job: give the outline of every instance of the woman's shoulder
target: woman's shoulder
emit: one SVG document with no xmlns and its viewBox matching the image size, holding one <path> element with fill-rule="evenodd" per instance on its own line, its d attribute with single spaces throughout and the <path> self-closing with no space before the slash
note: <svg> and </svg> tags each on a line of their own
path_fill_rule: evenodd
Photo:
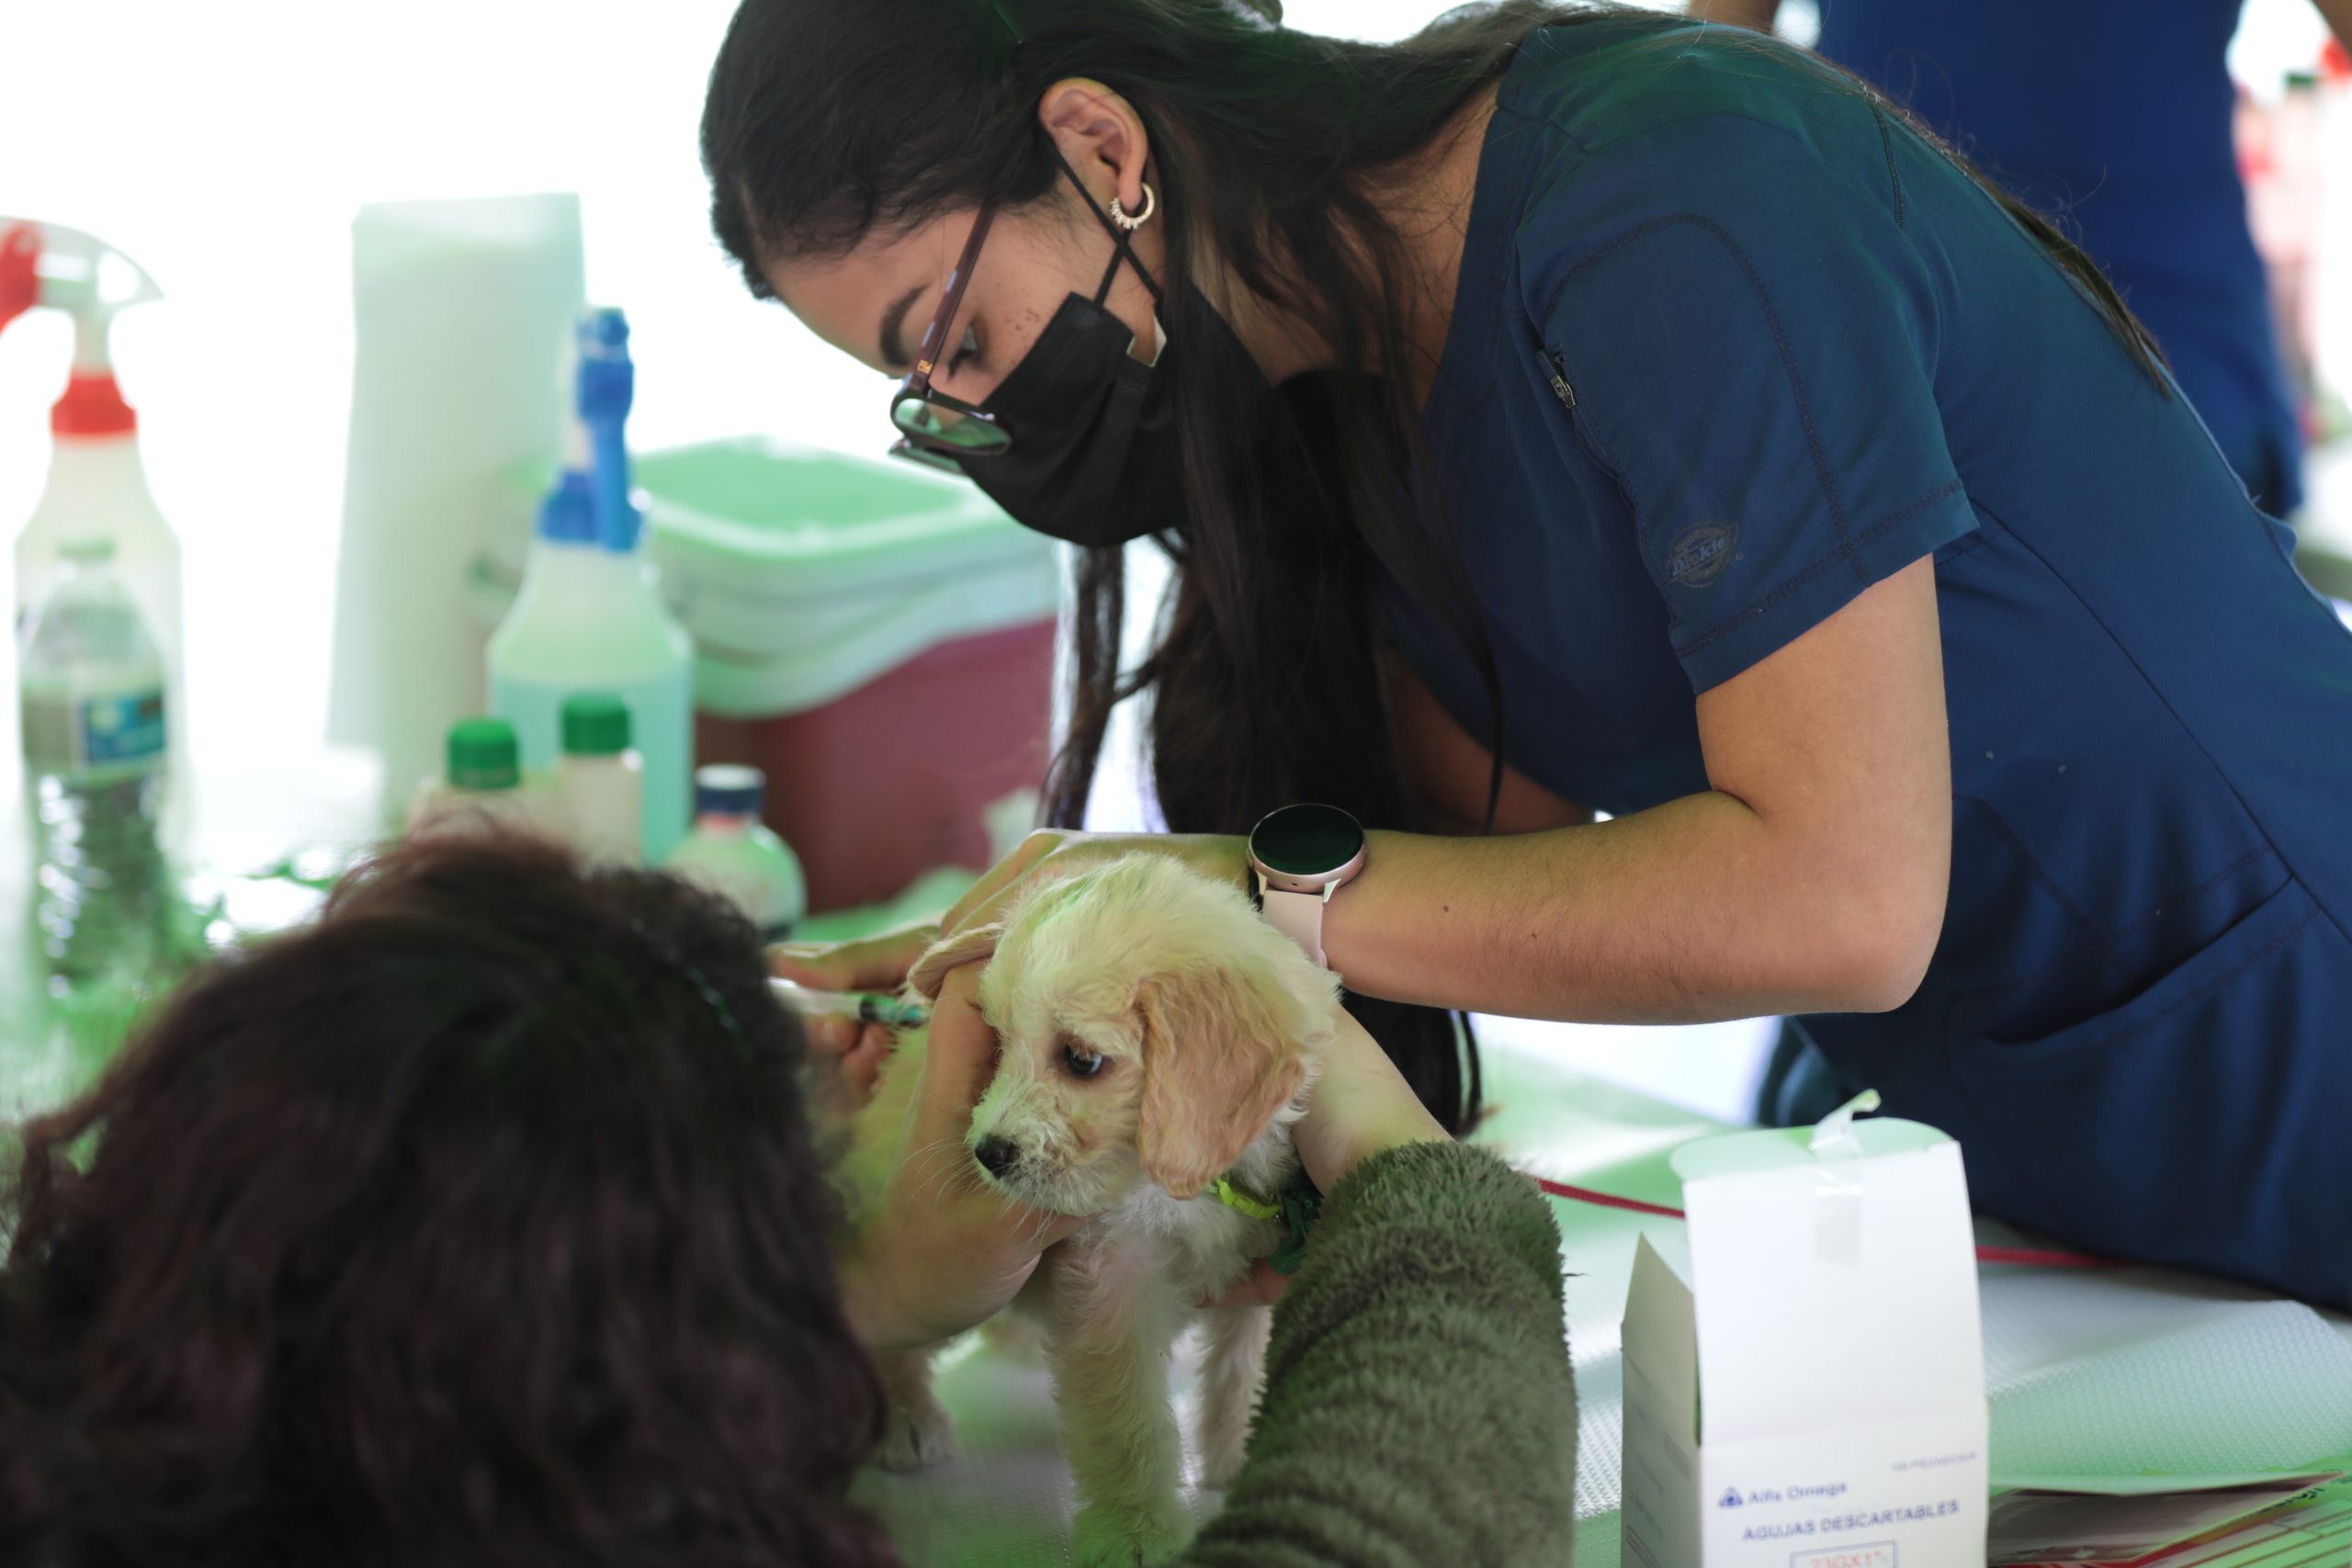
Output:
<svg viewBox="0 0 2352 1568">
<path fill-rule="evenodd" d="M 1871 119 L 1867 88 L 1805 50 L 1747 29 L 1658 14 L 1611 12 L 1532 30 L 1521 44 L 1498 96 L 1498 109 L 1521 122 L 1548 127 L 1589 154 L 1642 145 L 1663 135 L 1696 128 L 1733 138 L 1736 120 L 1805 136 L 1843 132 L 1858 108 L 1865 125 Z"/>
<path fill-rule="evenodd" d="M 1523 45 L 1498 101 L 1498 124 L 1489 135 L 1499 177 L 1514 170 L 1511 228 L 1522 278 L 1544 288 L 1584 257 L 1671 223 L 1696 224 L 1734 241 L 1795 227 L 1884 232 L 1896 199 L 1887 143 L 1896 130 L 1866 89 L 1799 49 L 1739 29 L 1675 19 L 1611 16 L 1607 19 L 1538 29 Z"/>
</svg>

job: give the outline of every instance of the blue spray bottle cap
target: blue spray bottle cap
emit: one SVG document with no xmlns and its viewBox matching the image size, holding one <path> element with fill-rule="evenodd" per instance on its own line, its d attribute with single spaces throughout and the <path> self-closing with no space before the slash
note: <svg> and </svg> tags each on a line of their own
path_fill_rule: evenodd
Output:
<svg viewBox="0 0 2352 1568">
<path fill-rule="evenodd" d="M 642 519 L 632 501 L 625 428 L 633 400 L 634 369 L 628 347 L 629 331 L 624 312 L 612 307 L 591 307 L 582 312 L 577 324 L 577 403 L 580 419 L 589 433 L 594 458 L 594 499 L 598 539 L 608 551 L 628 552 L 637 547 Z"/>
<path fill-rule="evenodd" d="M 537 516 L 537 534 L 540 538 L 569 544 L 595 544 L 601 537 L 589 473 L 574 468 L 561 471 L 554 487 L 542 500 Z"/>
<path fill-rule="evenodd" d="M 536 521 L 538 538 L 571 546 L 598 546 L 601 542 L 593 480 L 594 456 L 592 434 L 582 415 L 582 361 L 578 321 L 561 345 L 557 381 L 562 411 L 560 460 L 554 484 L 542 499 Z"/>
</svg>

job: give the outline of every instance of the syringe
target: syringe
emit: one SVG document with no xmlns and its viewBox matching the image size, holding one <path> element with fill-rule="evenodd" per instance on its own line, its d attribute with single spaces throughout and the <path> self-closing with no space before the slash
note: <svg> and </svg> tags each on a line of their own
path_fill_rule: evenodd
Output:
<svg viewBox="0 0 2352 1568">
<path fill-rule="evenodd" d="M 770 984 L 779 1001 L 803 1017 L 842 1017 L 895 1028 L 921 1028 L 928 1023 L 930 1008 L 892 996 L 817 989 L 779 978 L 772 978 Z"/>
</svg>

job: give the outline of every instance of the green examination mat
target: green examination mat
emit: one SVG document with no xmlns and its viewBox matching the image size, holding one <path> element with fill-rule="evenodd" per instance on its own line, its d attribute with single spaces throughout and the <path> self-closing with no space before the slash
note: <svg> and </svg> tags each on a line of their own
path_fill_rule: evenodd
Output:
<svg viewBox="0 0 2352 1568">
<path fill-rule="evenodd" d="M 2154 1270 L 1989 1269 L 1982 1276 L 1994 1474 L 2007 1482 L 2352 1468 L 2352 1323 L 2222 1284 Z M 968 1339 L 944 1355 L 936 1385 L 958 1426 L 958 1456 L 926 1472 L 862 1477 L 856 1495 L 886 1521 L 911 1568 L 1055 1568 L 1067 1563 L 1071 1482 L 1058 1452 L 1049 1385 L 1043 1369 L 999 1355 Z M 1481 1031 L 1492 1114 L 1476 1139 L 1534 1174 L 1654 1203 L 1679 1207 L 1679 1187 L 1667 1158 L 1679 1144 L 1723 1129 L 1700 1115 L 1554 1066 L 1541 1050 L 1542 1029 L 1498 1024 Z M 1620 1568 L 1621 1325 L 1635 1239 L 1645 1232 L 1679 1249 L 1680 1222 L 1554 1199 L 1564 1239 L 1568 1333 L 1579 1395 L 1578 1526 L 1570 1568 Z M 1175 1380 L 1189 1431 L 1193 1357 L 1180 1349 Z M 1195 1489 L 1186 1498 L 1197 1519 L 1214 1513 L 1218 1495 Z M 2012 1245 L 2021 1238 L 1986 1224 L 1980 1240 Z"/>
</svg>

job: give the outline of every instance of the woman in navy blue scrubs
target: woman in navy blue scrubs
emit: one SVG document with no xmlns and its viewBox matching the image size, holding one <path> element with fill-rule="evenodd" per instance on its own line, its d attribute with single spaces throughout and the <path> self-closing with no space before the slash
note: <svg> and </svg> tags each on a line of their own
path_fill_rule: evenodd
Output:
<svg viewBox="0 0 2352 1568">
<path fill-rule="evenodd" d="M 1309 39 L 1212 0 L 750 0 L 718 63 L 704 130 L 718 231 L 751 279 L 839 348 L 910 379 L 895 416 L 1030 525 L 1085 545 L 1072 740 L 1055 778 L 1057 821 L 1079 822 L 1117 680 L 1117 543 L 1150 532 L 1176 556 L 1177 585 L 1147 667 L 1159 806 L 1180 838 L 1035 840 L 950 918 L 987 918 L 1025 879 L 1148 842 L 1239 881 L 1250 822 L 1292 800 L 1334 801 L 1371 826 L 1365 866 L 1324 908 L 1323 946 L 1358 999 L 1555 1018 L 1654 1022 L 1795 1013 L 1837 1071 L 1962 1139 L 1979 1207 L 2109 1254 L 2189 1265 L 2352 1307 L 2352 637 L 2306 586 L 2139 328 L 2082 258 L 1853 79 L 1783 45 L 1639 14 L 1510 5 L 1467 13 L 1389 49 Z M 1374 1027 L 1442 1116 L 1467 1119 L 1476 1086 L 1444 1036 L 1400 1015 Z M 901 972 L 922 934 L 801 959 L 810 978 L 875 984 Z"/>
</svg>

